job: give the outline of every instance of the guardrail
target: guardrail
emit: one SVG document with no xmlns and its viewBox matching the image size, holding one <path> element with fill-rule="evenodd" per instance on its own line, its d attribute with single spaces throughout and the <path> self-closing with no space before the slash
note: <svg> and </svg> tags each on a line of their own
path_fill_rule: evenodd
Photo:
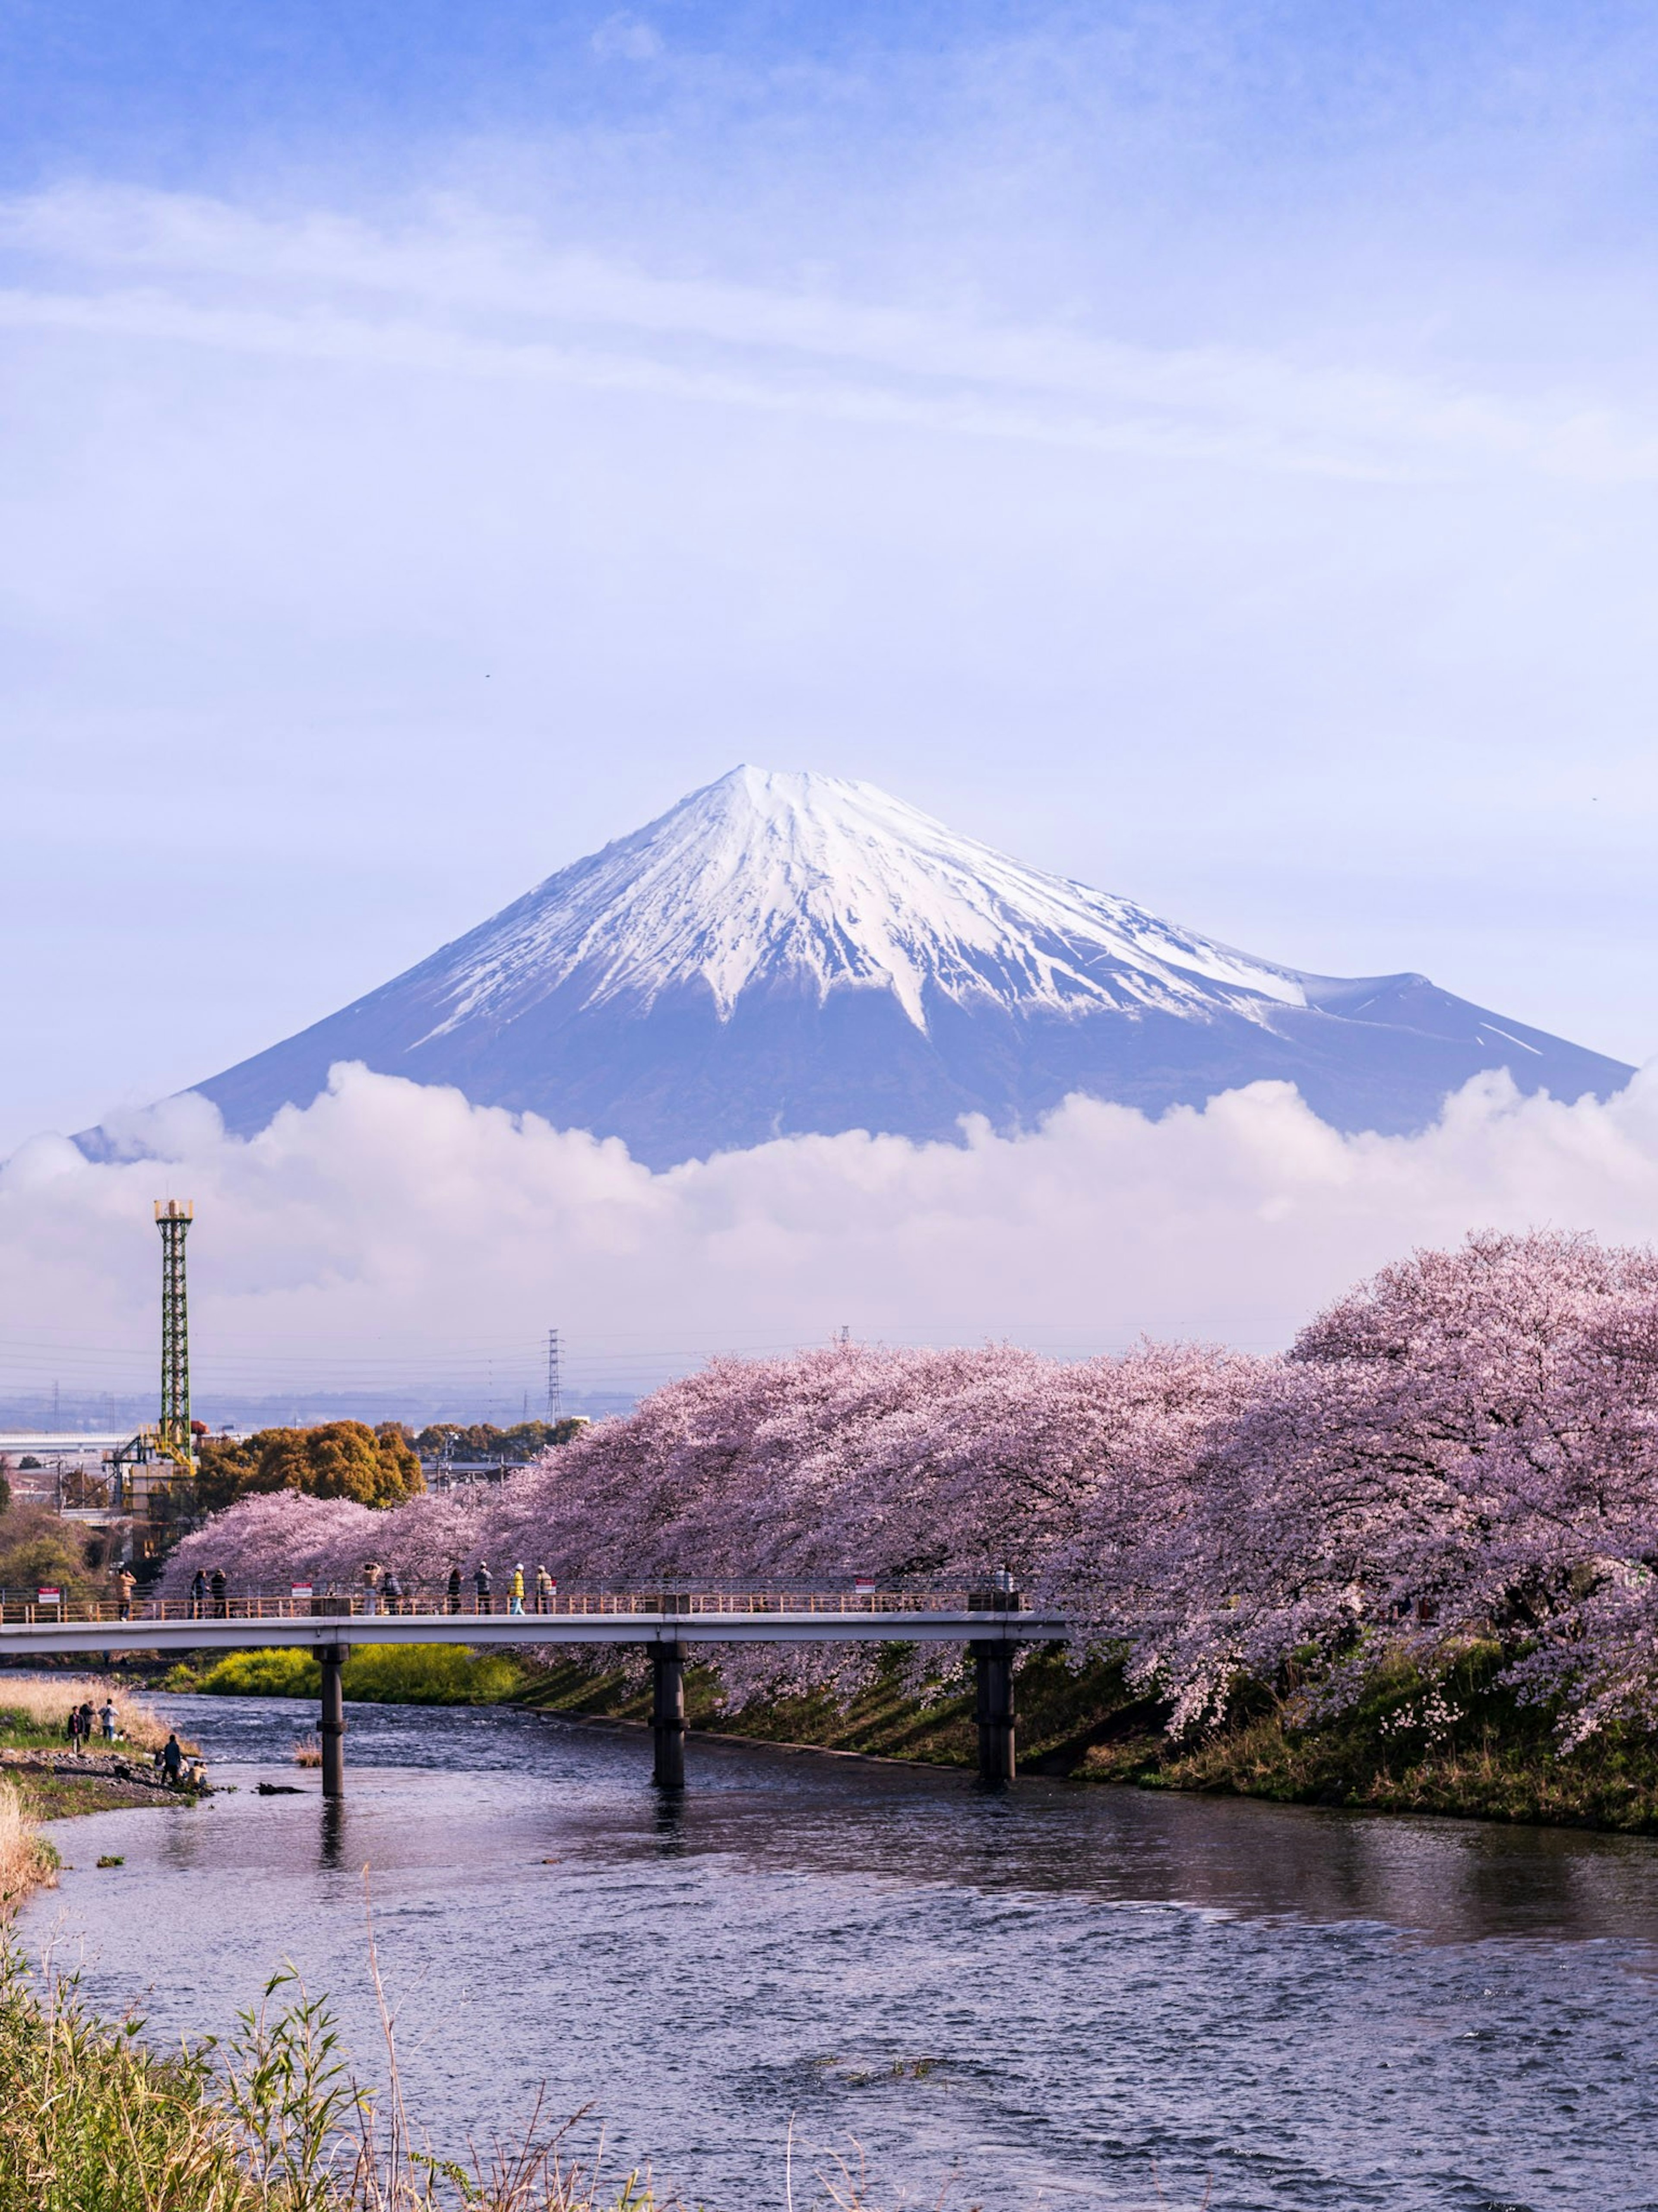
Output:
<svg viewBox="0 0 1658 2212">
<path fill-rule="evenodd" d="M 227 1592 L 222 1597 L 82 1601 L 0 1593 L 0 1621 L 8 1626 L 179 1624 L 204 1621 L 386 1619 L 613 1618 L 617 1616 L 805 1615 L 1022 1611 L 1027 1602 L 1017 1590 L 959 1585 L 950 1588 L 847 1590 L 655 1588 L 649 1590 L 526 1591 L 521 1601 L 503 1591 L 422 1589 L 392 1597 L 364 1592 L 292 1591 L 285 1595 Z"/>
</svg>

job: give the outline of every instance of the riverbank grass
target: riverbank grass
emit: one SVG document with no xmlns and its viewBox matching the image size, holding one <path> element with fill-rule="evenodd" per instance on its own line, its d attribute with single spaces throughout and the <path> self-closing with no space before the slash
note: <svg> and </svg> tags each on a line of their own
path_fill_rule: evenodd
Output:
<svg viewBox="0 0 1658 2212">
<path fill-rule="evenodd" d="M 101 1677 L 0 1675 L 0 1748 L 63 1748 L 70 1715 L 76 1706 L 89 1702 L 98 1712 L 107 1700 L 114 1704 L 118 1734 L 132 1748 L 148 1753 L 162 1747 L 168 1730 L 155 1714 L 123 1685 Z"/>
<path fill-rule="evenodd" d="M 1182 1742 L 1139 1738 L 1101 1746 L 1090 1753 L 1086 1771 L 1097 1778 L 1133 1780 L 1145 1786 L 1245 1795 L 1282 1802 L 1648 1833 L 1658 1832 L 1658 1734 L 1627 1725 L 1606 1729 L 1576 1749 L 1561 1748 L 1553 1705 L 1524 1704 L 1495 1680 L 1503 1656 L 1493 1646 L 1473 1646 L 1433 1675 L 1399 1659 L 1376 1671 L 1351 1707 L 1309 1724 L 1299 1692 L 1277 1700 L 1256 1691 L 1223 1726 Z"/>
</svg>

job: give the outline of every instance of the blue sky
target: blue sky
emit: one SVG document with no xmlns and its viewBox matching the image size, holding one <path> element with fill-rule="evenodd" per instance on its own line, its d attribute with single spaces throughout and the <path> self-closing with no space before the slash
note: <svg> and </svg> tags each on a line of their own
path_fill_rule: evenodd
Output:
<svg viewBox="0 0 1658 2212">
<path fill-rule="evenodd" d="M 530 7 L 68 4 L 0 9 L 0 709 L 6 732 L 0 1146 L 178 1088 L 348 1000 L 573 858 L 743 759 L 867 776 L 969 831 L 1273 957 L 1340 973 L 1423 969 L 1464 995 L 1634 1060 L 1654 1052 L 1655 192 L 1658 23 L 1637 7 Z"/>
</svg>

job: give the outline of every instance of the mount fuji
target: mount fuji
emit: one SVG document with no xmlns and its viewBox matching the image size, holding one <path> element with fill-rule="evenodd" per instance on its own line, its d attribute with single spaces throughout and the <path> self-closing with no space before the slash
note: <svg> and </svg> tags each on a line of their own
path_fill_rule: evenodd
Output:
<svg viewBox="0 0 1658 2212">
<path fill-rule="evenodd" d="M 1632 1074 L 1629 1066 L 1468 1004 L 1412 973 L 1347 980 L 1313 975 L 1248 955 L 1163 921 L 1125 899 L 1026 867 L 863 783 L 742 767 L 683 799 L 657 820 L 558 872 L 489 921 L 343 1010 L 198 1085 L 234 1133 L 253 1133 L 286 1103 L 308 1104 L 337 1060 L 459 1089 L 471 1099 L 623 1139 L 635 1157 L 656 1168 L 792 1133 L 867 1129 L 928 1139 L 957 1136 L 961 1116 L 981 1113 L 1000 1132 L 1031 1125 L 1072 1091 L 1156 1112 L 1264 1078 L 1291 1079 L 1321 1116 L 1343 1130 L 1413 1131 L 1432 1121 L 1447 1094 L 1479 1072 L 1506 1066 L 1521 1091 L 1606 1097 Z"/>
</svg>

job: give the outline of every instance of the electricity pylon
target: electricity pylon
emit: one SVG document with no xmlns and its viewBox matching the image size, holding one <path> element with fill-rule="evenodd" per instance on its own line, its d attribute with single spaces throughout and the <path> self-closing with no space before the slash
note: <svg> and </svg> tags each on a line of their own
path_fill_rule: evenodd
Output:
<svg viewBox="0 0 1658 2212">
<path fill-rule="evenodd" d="M 155 1215 L 163 1243 L 161 1413 L 157 1439 L 161 1449 L 187 1469 L 193 1467 L 189 1364 L 185 1242 L 193 1217 L 193 1202 L 171 1200 L 155 1202 Z"/>
</svg>

